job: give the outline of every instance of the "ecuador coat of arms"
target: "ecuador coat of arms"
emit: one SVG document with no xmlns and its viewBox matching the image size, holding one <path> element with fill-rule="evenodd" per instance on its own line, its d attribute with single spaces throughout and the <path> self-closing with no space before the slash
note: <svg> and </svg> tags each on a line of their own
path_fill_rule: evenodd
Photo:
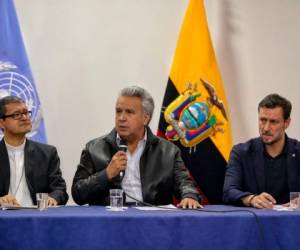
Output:
<svg viewBox="0 0 300 250">
<path fill-rule="evenodd" d="M 164 116 L 167 123 L 169 124 L 166 129 L 165 135 L 168 140 L 175 141 L 179 140 L 182 145 L 186 147 L 194 147 L 209 136 L 213 136 L 214 134 L 219 132 L 224 133 L 223 127 L 224 121 L 227 122 L 227 117 L 225 107 L 222 100 L 218 98 L 215 89 L 212 84 L 200 78 L 200 83 L 205 88 L 201 88 L 207 93 L 199 92 L 197 89 L 197 83 L 193 84 L 189 83 L 186 90 L 182 93 L 172 102 L 167 107 L 164 112 Z M 222 115 L 222 119 L 220 119 L 219 115 Z"/>
</svg>

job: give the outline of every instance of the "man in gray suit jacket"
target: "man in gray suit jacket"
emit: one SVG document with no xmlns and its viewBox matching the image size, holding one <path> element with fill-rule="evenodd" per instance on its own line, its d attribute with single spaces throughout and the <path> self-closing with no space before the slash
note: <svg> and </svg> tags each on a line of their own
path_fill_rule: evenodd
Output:
<svg viewBox="0 0 300 250">
<path fill-rule="evenodd" d="M 14 96 L 8 96 L 0 99 L 0 127 L 5 135 L 0 143 L 0 204 L 3 204 L 28 206 L 36 204 L 36 193 L 49 193 L 48 206 L 53 206 L 67 203 L 68 197 L 66 190 L 66 184 L 62 176 L 59 158 L 55 147 L 26 139 L 25 135 L 31 131 L 32 126 L 30 117 L 31 113 L 28 109 L 24 101 L 18 97 Z"/>
<path fill-rule="evenodd" d="M 258 108 L 260 137 L 252 139 L 244 143 L 239 144 L 233 147 L 228 164 L 228 167 L 226 172 L 223 193 L 223 198 L 225 203 L 237 205 L 251 206 L 257 208 L 271 208 L 276 204 L 288 204 L 290 192 L 300 191 L 300 142 L 294 139 L 289 138 L 285 133 L 290 123 L 290 115 L 292 107 L 291 102 L 277 94 L 270 94 L 263 99 L 259 104 Z"/>
</svg>

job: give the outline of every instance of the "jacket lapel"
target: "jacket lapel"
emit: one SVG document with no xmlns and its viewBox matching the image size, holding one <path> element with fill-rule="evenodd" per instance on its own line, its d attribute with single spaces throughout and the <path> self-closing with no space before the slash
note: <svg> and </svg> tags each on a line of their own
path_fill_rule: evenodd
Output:
<svg viewBox="0 0 300 250">
<path fill-rule="evenodd" d="M 10 168 L 8 154 L 5 144 L 4 140 L 2 138 L 2 140 L 0 143 L 0 183 L 3 183 L 1 184 L 0 185 L 0 196 L 8 194 L 10 182 Z"/>
<path fill-rule="evenodd" d="M 111 146 L 111 158 L 112 158 L 114 154 L 118 151 L 118 147 L 116 141 L 116 136 L 117 134 L 116 129 L 113 129 L 107 136 L 105 139 L 107 143 Z M 111 180 L 115 188 L 121 188 L 121 179 L 120 175 L 117 175 Z M 109 162 L 111 160 L 110 158 Z"/>
<path fill-rule="evenodd" d="M 33 199 L 34 190 L 32 185 L 33 181 L 34 162 L 34 148 L 31 141 L 27 139 L 26 140 L 26 141 L 24 153 L 24 160 L 25 174 L 28 187 L 32 197 Z"/>
<path fill-rule="evenodd" d="M 297 151 L 292 141 L 287 138 L 288 142 L 287 159 L 287 175 L 289 188 L 290 192 L 297 191 L 298 187 L 297 186 L 299 175 L 299 165 L 298 167 L 297 162 L 299 162 L 299 156 Z"/>
<path fill-rule="evenodd" d="M 253 146 L 254 146 L 253 157 L 254 161 L 251 163 L 251 162 L 249 163 L 255 165 L 254 166 L 254 171 L 257 189 L 257 194 L 259 194 L 264 191 L 265 191 L 265 177 L 264 160 L 263 153 L 264 151 L 263 144 L 260 139 L 259 140 L 255 142 Z"/>
</svg>

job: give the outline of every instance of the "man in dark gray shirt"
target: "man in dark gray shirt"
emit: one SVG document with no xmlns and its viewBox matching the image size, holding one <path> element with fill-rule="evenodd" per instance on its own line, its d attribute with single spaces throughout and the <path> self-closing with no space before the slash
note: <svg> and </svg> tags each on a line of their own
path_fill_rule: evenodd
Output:
<svg viewBox="0 0 300 250">
<path fill-rule="evenodd" d="M 258 109 L 260 137 L 252 139 L 244 143 L 239 144 L 233 147 L 228 164 L 228 167 L 226 172 L 223 193 L 223 198 L 225 203 L 237 205 L 251 206 L 257 208 L 271 208 L 276 204 L 285 204 L 289 202 L 289 192 L 300 191 L 300 142 L 287 136 L 285 130 L 290 126 L 290 115 L 292 107 L 291 102 L 277 94 L 270 94 L 263 99 L 259 104 Z"/>
</svg>

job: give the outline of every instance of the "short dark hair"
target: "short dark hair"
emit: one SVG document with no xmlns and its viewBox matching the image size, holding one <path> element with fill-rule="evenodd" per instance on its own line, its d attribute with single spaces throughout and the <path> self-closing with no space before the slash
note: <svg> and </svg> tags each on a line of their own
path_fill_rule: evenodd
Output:
<svg viewBox="0 0 300 250">
<path fill-rule="evenodd" d="M 271 108 L 281 107 L 283 111 L 283 116 L 285 120 L 289 119 L 290 117 L 291 112 L 292 108 L 292 105 L 290 101 L 283 97 L 278 94 L 270 94 L 261 100 L 258 106 L 258 110 L 260 110 L 260 108 Z"/>
<path fill-rule="evenodd" d="M 0 119 L 4 117 L 2 116 L 5 116 L 6 112 L 6 105 L 7 105 L 11 103 L 25 103 L 25 101 L 19 97 L 17 96 L 13 96 L 9 95 L 11 96 L 6 96 L 0 99 Z"/>
</svg>

